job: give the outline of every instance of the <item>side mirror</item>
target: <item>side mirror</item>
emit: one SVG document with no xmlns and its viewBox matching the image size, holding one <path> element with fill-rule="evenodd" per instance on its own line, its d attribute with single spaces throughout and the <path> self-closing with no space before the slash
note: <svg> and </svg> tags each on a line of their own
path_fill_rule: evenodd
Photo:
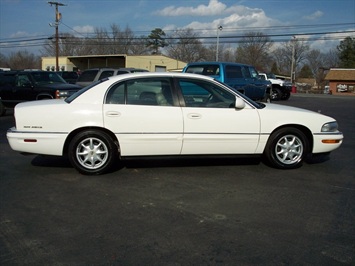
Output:
<svg viewBox="0 0 355 266">
<path fill-rule="evenodd" d="M 237 110 L 243 109 L 245 108 L 245 104 L 244 100 L 236 96 L 235 107 L 235 109 L 239 109 Z"/>
</svg>

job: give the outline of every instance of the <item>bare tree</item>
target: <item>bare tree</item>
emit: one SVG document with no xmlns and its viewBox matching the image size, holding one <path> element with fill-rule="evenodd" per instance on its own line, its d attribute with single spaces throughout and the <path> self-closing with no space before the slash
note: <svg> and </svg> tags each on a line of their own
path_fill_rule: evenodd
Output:
<svg viewBox="0 0 355 266">
<path fill-rule="evenodd" d="M 338 53 L 337 49 L 331 49 L 326 53 L 325 54 L 325 65 L 323 65 L 327 68 L 338 67 L 340 63 L 339 55 L 339 51 Z"/>
<path fill-rule="evenodd" d="M 41 60 L 39 56 L 35 56 L 33 53 L 29 53 L 26 49 L 21 51 L 11 53 L 7 60 L 8 64 L 8 66 L 12 69 L 41 69 Z"/>
<path fill-rule="evenodd" d="M 166 49 L 168 56 L 184 62 L 191 62 L 203 60 L 205 52 L 206 51 L 201 42 L 191 28 L 183 29 L 175 31 L 169 38 L 170 40 L 168 48 Z"/>
<path fill-rule="evenodd" d="M 255 66 L 257 69 L 264 70 L 268 65 L 270 61 L 269 52 L 273 44 L 270 38 L 260 32 L 250 32 L 245 34 L 245 36 L 238 42 L 238 46 L 236 52 L 236 60 L 237 62 L 249 64 Z"/>
<path fill-rule="evenodd" d="M 133 39 L 131 44 L 129 48 L 129 54 L 136 55 L 140 55 L 147 54 L 149 53 L 149 49 L 146 45 L 147 40 L 146 42 L 147 37 L 145 36 L 139 36 L 141 37 L 136 37 Z"/>
<path fill-rule="evenodd" d="M 83 48 L 83 39 L 74 36 L 74 35 L 67 33 L 61 33 L 59 36 L 58 42 L 59 46 L 59 56 L 67 56 L 82 55 L 81 51 Z M 55 45 L 56 40 L 55 37 L 50 37 L 40 51 L 43 56 L 55 56 L 55 55 L 56 43 Z"/>
<path fill-rule="evenodd" d="M 0 67 L 9 67 L 8 65 L 8 61 L 6 56 L 4 54 L 0 53 Z"/>
<path fill-rule="evenodd" d="M 310 48 L 308 44 L 304 41 L 299 39 L 294 39 L 287 42 L 283 43 L 279 48 L 273 51 L 273 57 L 276 63 L 280 70 L 280 73 L 287 74 L 291 73 L 292 55 L 294 55 L 295 69 L 296 74 L 301 69 L 303 65 L 302 63 L 306 60 L 307 56 L 307 52 L 308 52 Z"/>
<path fill-rule="evenodd" d="M 308 51 L 307 56 L 308 66 L 310 67 L 312 74 L 313 78 L 315 79 L 318 86 L 318 87 L 323 83 L 325 76 L 324 71 L 321 70 L 324 69 L 325 62 L 325 58 L 324 54 L 319 51 L 321 50 L 315 49 Z"/>
<path fill-rule="evenodd" d="M 132 52 L 130 51 L 134 38 L 134 34 L 132 30 L 127 26 L 124 31 L 121 31 L 119 26 L 117 24 L 113 24 L 111 25 L 112 37 L 110 41 L 111 41 L 112 45 L 110 46 L 110 50 L 109 54 L 129 54 Z"/>
</svg>

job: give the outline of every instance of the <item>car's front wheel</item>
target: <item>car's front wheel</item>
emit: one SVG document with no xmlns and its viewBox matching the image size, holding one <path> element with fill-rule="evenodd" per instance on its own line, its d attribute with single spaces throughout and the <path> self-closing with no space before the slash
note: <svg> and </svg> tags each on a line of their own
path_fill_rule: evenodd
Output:
<svg viewBox="0 0 355 266">
<path fill-rule="evenodd" d="M 301 166 L 304 158 L 308 152 L 309 146 L 309 142 L 306 137 L 304 133 L 300 130 L 295 128 L 283 128 L 274 132 L 270 137 L 266 146 L 264 153 L 265 158 L 269 164 L 274 167 L 281 169 L 292 169 L 297 168 Z"/>
<path fill-rule="evenodd" d="M 80 173 L 87 175 L 97 175 L 105 173 L 109 171 L 113 166 L 117 160 L 118 156 L 118 148 L 115 144 L 111 137 L 107 134 L 103 132 L 94 130 L 87 131 L 81 132 L 74 137 L 71 141 L 69 145 L 68 156 L 71 163 Z"/>
</svg>

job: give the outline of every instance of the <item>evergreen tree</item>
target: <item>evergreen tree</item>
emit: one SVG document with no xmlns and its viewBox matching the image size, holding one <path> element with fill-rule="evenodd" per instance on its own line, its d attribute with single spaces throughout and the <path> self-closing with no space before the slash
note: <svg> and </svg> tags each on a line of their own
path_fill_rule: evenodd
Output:
<svg viewBox="0 0 355 266">
<path fill-rule="evenodd" d="M 153 54 L 158 54 L 159 52 L 159 48 L 163 48 L 163 47 L 167 46 L 167 42 L 164 39 L 165 35 L 166 35 L 164 31 L 163 30 L 159 28 L 155 28 L 155 29 L 151 31 L 150 35 L 148 37 L 147 43 L 147 47 L 149 47 L 153 50 Z"/>
<path fill-rule="evenodd" d="M 340 45 L 337 46 L 338 52 L 339 50 L 340 67 L 347 68 L 355 68 L 355 38 L 347 37 L 342 41 L 341 40 Z"/>
</svg>

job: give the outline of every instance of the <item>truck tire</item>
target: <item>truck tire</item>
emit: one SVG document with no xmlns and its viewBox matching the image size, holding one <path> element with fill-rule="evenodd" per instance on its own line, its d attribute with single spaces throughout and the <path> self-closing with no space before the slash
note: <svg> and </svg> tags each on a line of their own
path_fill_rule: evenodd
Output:
<svg viewBox="0 0 355 266">
<path fill-rule="evenodd" d="M 287 92 L 283 93 L 283 94 L 281 98 L 281 100 L 288 100 L 289 99 L 291 94 L 289 93 L 291 92 Z"/>
<path fill-rule="evenodd" d="M 1 116 L 5 115 L 6 111 L 6 109 L 2 102 L 0 100 L 0 116 Z"/>
<path fill-rule="evenodd" d="M 276 101 L 280 100 L 282 96 L 282 93 L 280 89 L 276 88 L 272 88 L 271 95 L 270 94 L 271 100 Z"/>
</svg>

